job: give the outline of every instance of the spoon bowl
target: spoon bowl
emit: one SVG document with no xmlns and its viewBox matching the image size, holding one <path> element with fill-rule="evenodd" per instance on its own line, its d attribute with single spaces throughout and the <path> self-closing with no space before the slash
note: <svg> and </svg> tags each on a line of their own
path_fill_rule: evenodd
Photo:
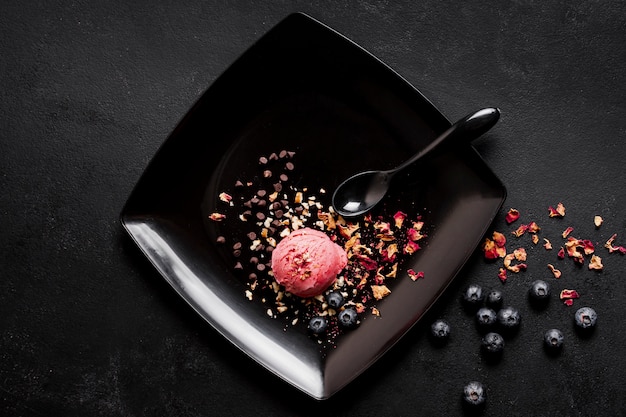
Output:
<svg viewBox="0 0 626 417">
<path fill-rule="evenodd" d="M 471 141 L 479 137 L 493 127 L 499 119 L 500 113 L 497 108 L 487 108 L 471 113 L 458 121 L 433 141 L 412 157 L 394 169 L 383 171 L 367 171 L 359 173 L 349 178 L 340 184 L 335 191 L 332 198 L 332 205 L 336 212 L 344 217 L 354 217 L 365 213 L 373 208 L 384 198 L 395 175 L 418 162 L 439 152 L 457 143 Z"/>
</svg>

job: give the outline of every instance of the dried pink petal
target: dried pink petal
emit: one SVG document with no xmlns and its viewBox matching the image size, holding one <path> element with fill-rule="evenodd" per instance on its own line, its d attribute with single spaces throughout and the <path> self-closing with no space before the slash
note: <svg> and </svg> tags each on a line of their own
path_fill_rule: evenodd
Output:
<svg viewBox="0 0 626 417">
<path fill-rule="evenodd" d="M 397 211 L 393 216 L 396 228 L 401 228 L 404 221 L 407 217 L 406 213 L 399 211 Z"/>
<path fill-rule="evenodd" d="M 544 245 L 543 245 L 546 250 L 550 250 L 552 249 L 552 245 L 550 241 L 546 238 L 544 238 Z"/>
<path fill-rule="evenodd" d="M 567 238 L 569 235 L 574 229 L 573 227 L 568 227 L 563 231 L 562 236 L 563 238 Z"/>
<path fill-rule="evenodd" d="M 507 224 L 510 224 L 516 221 L 520 216 L 520 215 L 519 211 L 511 207 L 505 217 Z"/>
<path fill-rule="evenodd" d="M 517 237 L 519 237 L 523 235 L 528 229 L 528 225 L 521 224 L 514 232 L 511 233 Z"/>
<path fill-rule="evenodd" d="M 561 247 L 557 255 L 558 258 L 560 259 L 564 259 L 565 257 L 565 251 L 563 247 Z"/>
<path fill-rule="evenodd" d="M 413 281 L 418 281 L 416 280 L 424 278 L 424 272 L 422 271 L 417 272 L 412 269 L 409 269 L 407 272 L 409 276 Z"/>
<path fill-rule="evenodd" d="M 594 224 L 596 228 L 598 228 L 602 225 L 603 221 L 603 218 L 601 216 L 597 215 L 595 216 L 594 217 Z"/>
<path fill-rule="evenodd" d="M 602 270 L 603 268 L 602 259 L 598 256 L 596 255 L 592 255 L 588 268 L 591 270 Z"/>
<path fill-rule="evenodd" d="M 503 284 L 507 279 L 507 270 L 504 268 L 500 268 L 499 270 L 498 277 L 501 281 Z"/>
<path fill-rule="evenodd" d="M 214 212 L 209 215 L 209 218 L 214 221 L 221 221 L 225 219 L 226 217 L 225 215 L 220 213 Z"/>
<path fill-rule="evenodd" d="M 551 271 L 555 278 L 559 279 L 560 278 L 562 274 L 560 270 L 556 269 L 552 264 L 548 264 L 548 267 Z"/>
<path fill-rule="evenodd" d="M 559 202 L 556 208 L 556 209 L 551 206 L 548 208 L 549 212 L 549 217 L 564 217 L 565 215 L 565 208 L 563 204 Z"/>
<path fill-rule="evenodd" d="M 232 200 L 232 196 L 224 192 L 221 192 L 219 195 L 219 199 L 224 202 L 228 203 Z"/>
<path fill-rule="evenodd" d="M 533 221 L 527 225 L 527 231 L 530 233 L 536 233 L 541 229 L 536 222 Z"/>
</svg>

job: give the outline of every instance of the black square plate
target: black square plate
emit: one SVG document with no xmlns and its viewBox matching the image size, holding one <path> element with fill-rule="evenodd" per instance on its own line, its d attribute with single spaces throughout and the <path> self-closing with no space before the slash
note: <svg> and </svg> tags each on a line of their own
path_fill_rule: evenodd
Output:
<svg viewBox="0 0 626 417">
<path fill-rule="evenodd" d="M 403 336 L 438 298 L 477 247 L 507 195 L 502 184 L 469 144 L 444 154 L 419 167 L 390 194 L 399 207 L 420 212 L 428 228 L 427 244 L 405 266 L 425 273 L 424 280 L 397 279 L 393 284 L 392 293 L 376 305 L 382 317 L 364 319 L 358 328 L 338 339 L 335 349 L 325 350 L 298 325 L 287 329 L 280 319 L 269 317 L 262 303 L 245 298 L 246 282 L 234 271 L 232 256 L 215 242 L 219 234 L 236 235 L 242 221 L 229 217 L 222 222 L 206 222 L 208 212 L 221 208 L 218 193 L 230 190 L 238 179 L 258 172 L 259 156 L 286 149 L 297 153 L 298 183 L 316 190 L 329 190 L 320 200 L 329 199 L 334 188 L 347 177 L 361 170 L 390 168 L 403 161 L 450 126 L 449 122 L 423 95 L 382 62 L 346 38 L 304 14 L 292 14 L 268 32 L 216 80 L 189 111 L 156 154 L 130 196 L 121 215 L 122 224 L 139 247 L 173 288 L 205 319 L 226 338 L 260 364 L 314 398 L 326 399 L 360 374 Z"/>
</svg>

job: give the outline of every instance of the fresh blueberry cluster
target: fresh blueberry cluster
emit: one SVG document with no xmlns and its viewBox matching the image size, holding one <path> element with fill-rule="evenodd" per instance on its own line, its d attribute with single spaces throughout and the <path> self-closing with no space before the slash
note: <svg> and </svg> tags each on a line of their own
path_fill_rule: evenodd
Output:
<svg viewBox="0 0 626 417">
<path fill-rule="evenodd" d="M 481 343 L 481 351 L 485 361 L 493 363 L 498 361 L 502 357 L 505 347 L 505 340 L 518 332 L 521 326 L 521 315 L 518 309 L 512 306 L 503 306 L 504 300 L 503 293 L 495 288 L 486 293 L 481 286 L 476 284 L 469 284 L 462 293 L 461 300 L 464 309 L 470 314 L 474 315 L 477 329 L 482 336 Z M 575 329 L 580 336 L 589 336 L 596 326 L 597 320 L 597 314 L 595 310 L 589 307 L 582 307 L 575 312 L 574 317 Z M 486 390 L 482 383 L 473 380 L 465 386 L 463 392 L 463 400 L 464 406 L 475 409 L 484 407 L 486 399 Z M 549 284 L 542 280 L 535 280 L 528 289 L 528 296 L 530 304 L 533 308 L 542 309 L 548 305 L 552 293 Z M 564 336 L 561 330 L 553 328 L 546 331 L 543 338 L 543 346 L 547 355 L 559 355 L 564 345 Z M 431 324 L 430 335 L 434 343 L 440 346 L 448 342 L 451 334 L 451 326 L 445 319 L 439 319 Z"/>
</svg>

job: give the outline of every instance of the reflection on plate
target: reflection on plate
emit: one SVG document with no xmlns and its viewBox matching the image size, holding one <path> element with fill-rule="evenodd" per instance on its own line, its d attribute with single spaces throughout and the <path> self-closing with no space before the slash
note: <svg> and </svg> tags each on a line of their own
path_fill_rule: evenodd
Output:
<svg viewBox="0 0 626 417">
<path fill-rule="evenodd" d="M 305 331 L 306 324 L 285 328 L 285 320 L 269 317 L 262 302 L 244 297 L 248 282 L 233 267 L 232 253 L 215 242 L 219 234 L 236 240 L 244 232 L 239 219 L 229 217 L 222 222 L 207 221 L 207 214 L 220 208 L 219 192 L 232 190 L 236 181 L 253 176 L 259 170 L 259 156 L 286 149 L 297 152 L 297 185 L 328 192 L 319 199 L 327 208 L 332 191 L 344 178 L 365 169 L 388 169 L 398 164 L 449 127 L 449 122 L 425 97 L 383 63 L 344 37 L 304 14 L 295 14 L 287 17 L 258 41 L 209 87 L 158 151 L 135 188 L 121 214 L 123 226 L 160 273 L 196 311 L 231 342 L 263 366 L 316 399 L 328 398 L 360 374 L 410 329 L 442 293 L 476 248 L 505 198 L 505 189 L 470 145 L 438 157 L 417 168 L 389 196 L 386 209 L 420 214 L 428 228 L 428 244 L 403 266 L 426 274 L 422 280 L 398 279 L 391 284 L 392 293 L 376 304 L 381 316 L 364 319 L 356 330 L 338 336 L 335 349 L 325 349 Z"/>
</svg>

